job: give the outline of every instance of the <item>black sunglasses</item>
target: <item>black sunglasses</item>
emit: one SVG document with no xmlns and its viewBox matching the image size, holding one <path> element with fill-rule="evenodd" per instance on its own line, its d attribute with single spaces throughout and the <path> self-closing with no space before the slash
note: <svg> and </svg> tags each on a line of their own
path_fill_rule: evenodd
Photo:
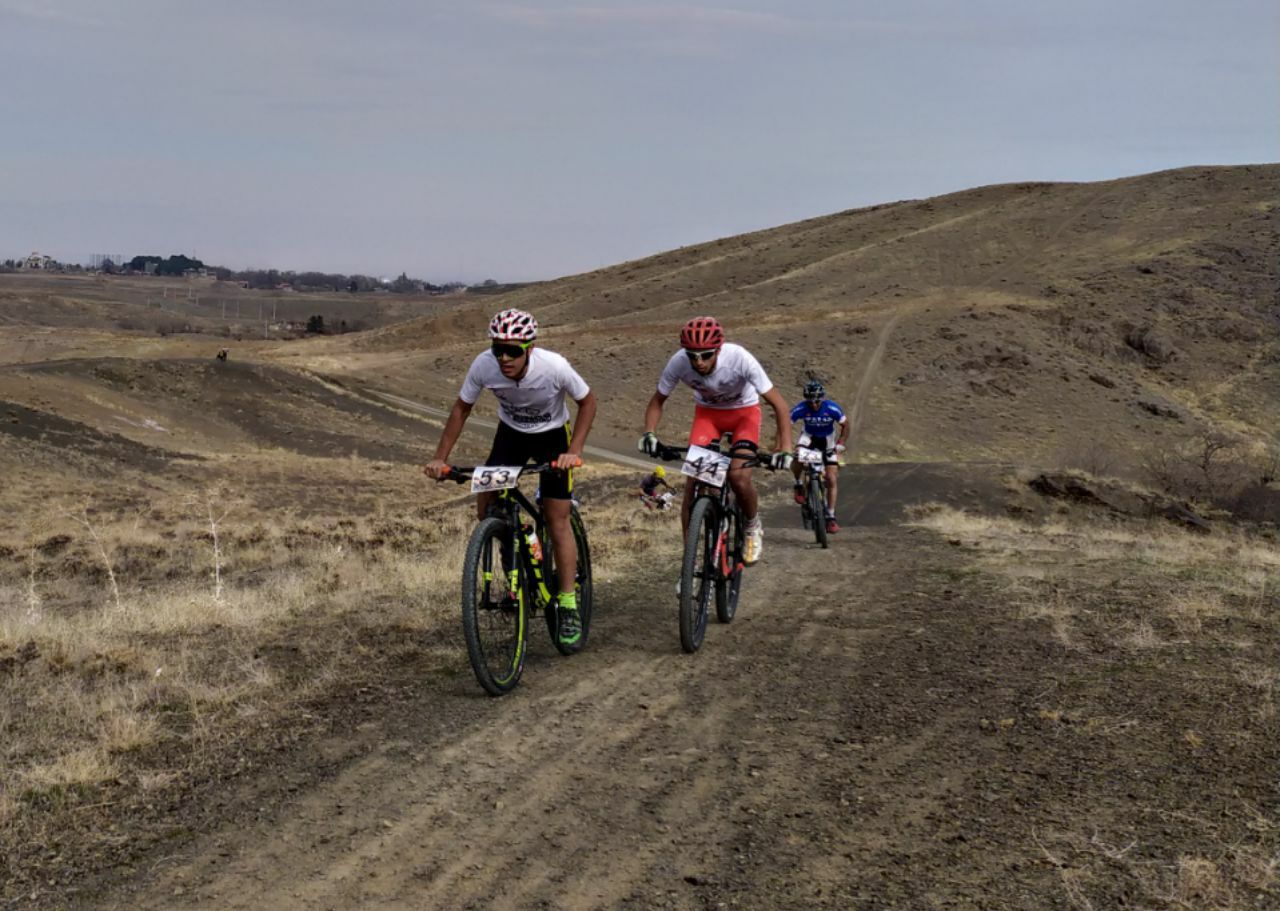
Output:
<svg viewBox="0 0 1280 911">
<path fill-rule="evenodd" d="M 509 360 L 514 360 L 519 358 L 525 354 L 533 342 L 508 344 L 495 341 L 491 346 L 491 350 L 494 356 L 498 358 L 505 358 Z"/>
<path fill-rule="evenodd" d="M 719 349 L 710 349 L 712 350 L 698 351 L 686 350 L 685 352 L 690 361 L 695 363 L 701 361 L 708 361 L 715 357 Z"/>
</svg>

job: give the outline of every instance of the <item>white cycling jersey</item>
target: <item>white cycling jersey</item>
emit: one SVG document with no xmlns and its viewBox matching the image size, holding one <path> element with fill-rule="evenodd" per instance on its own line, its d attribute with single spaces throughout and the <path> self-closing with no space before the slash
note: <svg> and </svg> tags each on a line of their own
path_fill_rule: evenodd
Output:
<svg viewBox="0 0 1280 911">
<path fill-rule="evenodd" d="M 728 342 L 721 347 L 714 369 L 705 377 L 696 371 L 683 350 L 673 355 L 664 369 L 658 383 L 658 392 L 668 397 L 680 382 L 693 388 L 695 400 L 699 405 L 715 409 L 732 409 L 758 404 L 760 396 L 772 389 L 773 385 L 758 360 L 742 346 Z"/>
<path fill-rule="evenodd" d="M 502 373 L 497 358 L 488 350 L 477 356 L 469 369 L 458 396 L 467 404 L 474 404 L 484 389 L 490 389 L 499 400 L 499 420 L 517 430 L 526 433 L 536 433 L 562 427 L 570 420 L 565 395 L 578 402 L 590 392 L 590 388 L 562 355 L 535 346 L 529 350 L 529 362 L 524 375 L 518 380 L 506 378 Z"/>
</svg>

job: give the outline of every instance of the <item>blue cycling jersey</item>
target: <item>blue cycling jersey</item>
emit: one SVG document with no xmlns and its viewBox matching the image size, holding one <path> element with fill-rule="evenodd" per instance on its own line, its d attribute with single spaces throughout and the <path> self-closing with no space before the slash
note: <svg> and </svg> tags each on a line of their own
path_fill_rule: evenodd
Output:
<svg viewBox="0 0 1280 911">
<path fill-rule="evenodd" d="M 824 399 L 816 410 L 811 407 L 803 400 L 791 409 L 790 416 L 792 422 L 804 420 L 804 431 L 812 437 L 829 437 L 836 425 L 845 422 L 845 415 L 840 406 L 833 401 Z"/>
</svg>

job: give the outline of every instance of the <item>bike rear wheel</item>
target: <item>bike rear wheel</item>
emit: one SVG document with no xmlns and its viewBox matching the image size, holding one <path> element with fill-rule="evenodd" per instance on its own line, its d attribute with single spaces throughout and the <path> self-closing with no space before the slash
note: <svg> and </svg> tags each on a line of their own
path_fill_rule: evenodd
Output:
<svg viewBox="0 0 1280 911">
<path fill-rule="evenodd" d="M 554 599 L 545 612 L 548 631 L 555 646 L 562 654 L 569 655 L 585 647 L 590 628 L 593 606 L 593 588 L 590 552 L 585 526 L 577 507 L 573 505 L 570 516 L 570 523 L 577 550 L 577 565 L 575 575 L 575 588 L 582 631 L 578 644 L 573 647 L 561 645 L 558 635 L 558 604 Z M 558 590 L 558 578 L 554 563 L 554 549 L 547 540 L 544 544 L 544 553 L 548 554 L 545 566 L 548 588 Z"/>
<path fill-rule="evenodd" d="M 726 550 L 720 567 L 721 572 L 716 591 L 716 610 L 718 622 L 730 623 L 736 613 L 740 595 L 744 562 L 745 532 L 741 513 L 735 508 L 729 512 L 725 525 L 721 546 Z"/>
<path fill-rule="evenodd" d="M 515 569 L 519 578 L 521 556 L 511 537 L 507 523 L 499 517 L 488 517 L 481 521 L 470 538 L 464 559 L 461 606 L 463 629 L 470 661 L 477 680 L 490 695 L 501 696 L 516 686 L 522 673 L 526 650 L 526 604 L 523 590 L 511 588 L 509 570 Z"/>
<path fill-rule="evenodd" d="M 720 576 L 715 561 L 715 547 L 719 532 L 718 507 L 712 499 L 703 497 L 696 500 L 692 508 L 684 547 L 679 604 L 679 629 L 682 648 L 687 653 L 697 652 L 705 636 L 711 599 Z"/>
<path fill-rule="evenodd" d="M 824 549 L 828 547 L 828 535 L 826 526 L 825 493 L 823 481 L 815 474 L 810 479 L 808 493 L 808 502 L 813 518 L 813 527 L 817 543 Z"/>
</svg>

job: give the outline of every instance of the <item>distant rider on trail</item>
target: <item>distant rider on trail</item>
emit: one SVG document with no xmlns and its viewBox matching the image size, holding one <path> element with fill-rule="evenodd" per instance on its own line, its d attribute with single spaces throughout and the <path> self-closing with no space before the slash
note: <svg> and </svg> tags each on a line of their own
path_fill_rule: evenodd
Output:
<svg viewBox="0 0 1280 911">
<path fill-rule="evenodd" d="M 424 473 L 440 481 L 447 473 L 449 456 L 478 397 L 487 388 L 499 399 L 499 423 L 486 464 L 508 466 L 540 462 L 551 463 L 555 468 L 540 475 L 541 504 L 552 542 L 559 585 L 557 638 L 563 646 L 576 646 L 582 638 L 575 587 L 577 550 L 570 523 L 574 468 L 582 465 L 581 455 L 597 408 L 596 396 L 563 356 L 535 346 L 538 324 L 530 313 L 510 308 L 493 316 L 488 332 L 492 347 L 474 359 L 446 422 L 433 459 L 424 468 Z M 496 493 L 479 494 L 476 513 L 483 519 Z M 577 421 L 571 431 L 566 394 L 578 404 Z"/>
<path fill-rule="evenodd" d="M 646 476 L 640 486 L 642 499 L 647 507 L 662 510 L 667 509 L 674 496 L 674 488 L 666 480 L 666 472 L 664 467 L 658 465 L 650 475 Z M 658 492 L 659 487 L 666 488 L 666 491 L 660 494 Z"/>
<path fill-rule="evenodd" d="M 659 379 L 658 386 L 645 411 L 643 436 L 637 447 L 650 456 L 658 454 L 657 431 L 665 402 L 680 382 L 694 390 L 695 412 L 688 444 L 706 447 L 719 441 L 723 433 L 731 433 L 733 449 L 749 450 L 747 458 L 759 448 L 762 397 L 774 410 L 777 427 L 772 467 L 785 468 L 791 461 L 791 431 L 786 404 L 757 359 L 741 345 L 726 343 L 722 325 L 714 317 L 697 317 L 686 322 L 680 334 L 681 351 L 671 356 Z M 746 518 L 744 563 L 753 565 L 762 555 L 763 531 L 758 512 L 758 498 L 750 470 L 742 467 L 747 459 L 737 456 L 732 462 L 728 477 Z M 686 534 L 695 485 L 685 484 L 682 506 L 682 525 Z"/>
<path fill-rule="evenodd" d="M 821 382 L 814 379 L 805 385 L 803 391 L 804 399 L 791 409 L 790 418 L 792 422 L 803 421 L 804 432 L 799 445 L 822 450 L 827 500 L 825 512 L 827 533 L 839 532 L 839 528 L 835 515 L 837 496 L 837 472 L 839 455 L 843 453 L 850 431 L 850 425 L 841 407 L 835 402 L 825 398 L 825 390 Z M 806 496 L 801 477 L 801 463 L 793 462 L 792 469 L 795 478 L 794 497 L 796 503 L 804 505 Z M 833 439 L 833 431 L 836 425 L 840 427 L 838 439 Z"/>
</svg>

